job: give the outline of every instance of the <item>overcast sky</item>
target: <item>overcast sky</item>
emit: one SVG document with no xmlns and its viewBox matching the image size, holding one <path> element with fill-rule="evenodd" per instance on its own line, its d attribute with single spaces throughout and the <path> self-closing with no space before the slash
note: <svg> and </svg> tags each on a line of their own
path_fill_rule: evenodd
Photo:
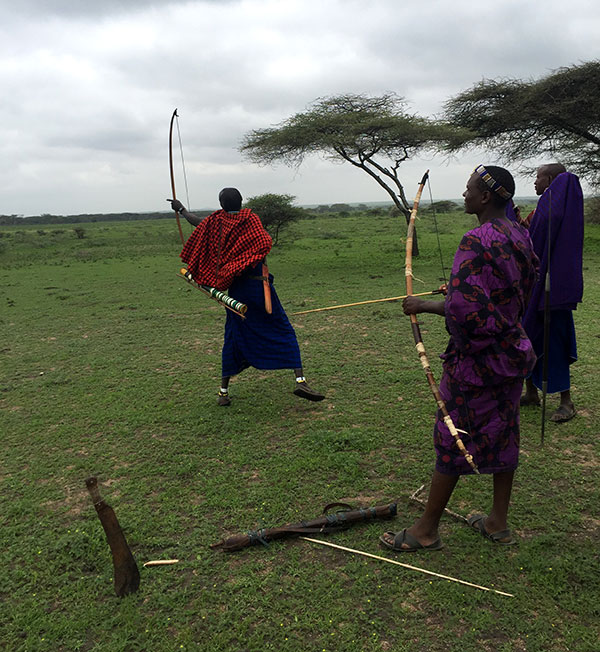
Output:
<svg viewBox="0 0 600 652">
<path fill-rule="evenodd" d="M 378 95 L 391 90 L 407 99 L 410 110 L 425 116 L 439 116 L 444 100 L 485 77 L 538 78 L 557 68 L 600 57 L 600 4 L 595 0 L 547 0 L 543 3 L 521 0 L 479 3 L 468 0 L 202 0 L 181 1 L 121 0 L 0 0 L 0 131 L 0 214 L 66 214 L 165 210 L 171 194 L 168 165 L 168 135 L 171 113 L 177 107 L 192 208 L 216 208 L 219 189 L 235 184 L 245 197 L 270 192 L 292 194 L 300 204 L 388 200 L 368 176 L 347 164 L 336 164 L 314 157 L 295 170 L 284 166 L 260 167 L 243 159 L 237 148 L 248 130 L 276 125 L 320 97 L 348 92 Z M 411 198 L 424 169 L 430 167 L 433 198 L 459 197 L 469 172 L 480 162 L 496 163 L 492 154 L 471 154 L 449 163 L 440 156 L 403 163 L 401 177 Z M 531 179 L 517 177 L 517 195 L 533 195 Z M 177 194 L 187 204 L 183 178 L 178 171 Z"/>
</svg>

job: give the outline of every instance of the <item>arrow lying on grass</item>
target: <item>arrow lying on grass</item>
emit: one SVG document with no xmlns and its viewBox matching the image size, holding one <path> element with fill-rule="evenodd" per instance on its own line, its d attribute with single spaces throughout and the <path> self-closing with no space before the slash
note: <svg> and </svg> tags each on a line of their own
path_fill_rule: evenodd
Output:
<svg viewBox="0 0 600 652">
<path fill-rule="evenodd" d="M 485 591 L 491 592 L 508 597 L 516 597 L 512 594 L 497 590 L 449 576 L 441 574 L 408 564 L 377 555 L 354 549 L 342 546 L 328 542 L 307 537 L 299 537 L 304 540 L 316 544 L 327 546 L 347 552 L 371 558 L 400 566 L 408 569 L 413 570 L 446 580 L 458 583 Z"/>
</svg>

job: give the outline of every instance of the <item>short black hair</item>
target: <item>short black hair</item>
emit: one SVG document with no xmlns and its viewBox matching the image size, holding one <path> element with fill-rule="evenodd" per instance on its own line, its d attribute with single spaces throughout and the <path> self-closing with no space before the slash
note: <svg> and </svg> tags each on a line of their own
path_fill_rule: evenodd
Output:
<svg viewBox="0 0 600 652">
<path fill-rule="evenodd" d="M 542 170 L 544 170 L 550 177 L 552 182 L 559 174 L 566 172 L 565 166 L 559 163 L 551 163 L 540 166 Z"/>
<path fill-rule="evenodd" d="M 492 202 L 497 206 L 505 206 L 515 194 L 515 182 L 513 177 L 509 171 L 501 167 L 495 166 L 491 166 L 485 165 L 485 169 L 494 180 L 496 182 L 502 186 L 510 195 L 510 199 L 503 198 L 498 192 L 492 191 L 485 181 L 479 176 L 477 180 L 478 186 L 481 191 L 488 191 L 492 192 Z"/>
<path fill-rule="evenodd" d="M 219 201 L 222 207 L 226 212 L 233 213 L 240 211 L 242 203 L 242 196 L 238 189 L 231 187 L 222 189 L 219 195 Z"/>
</svg>

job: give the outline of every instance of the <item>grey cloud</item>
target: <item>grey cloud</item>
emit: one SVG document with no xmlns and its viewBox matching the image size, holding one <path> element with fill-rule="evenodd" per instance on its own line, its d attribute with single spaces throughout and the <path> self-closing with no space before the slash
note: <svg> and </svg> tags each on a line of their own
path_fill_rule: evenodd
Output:
<svg viewBox="0 0 600 652">
<path fill-rule="evenodd" d="M 567 8 L 560 0 L 548 0 L 543 11 L 514 0 L 473 8 L 471 0 L 431 0 L 424 15 L 422 2 L 407 0 L 327 0 L 307 0 L 273 3 L 260 0 L 204 2 L 172 2 L 155 0 L 55 1 L 20 0 L 4 13 L 0 33 L 0 85 L 4 91 L 0 114 L 0 213 L 26 209 L 17 193 L 27 188 L 28 212 L 74 212 L 148 209 L 165 198 L 157 180 L 165 171 L 169 119 L 178 106 L 185 154 L 191 168 L 191 182 L 202 188 L 225 183 L 232 173 L 246 179 L 253 189 L 267 187 L 276 192 L 291 192 L 310 204 L 312 196 L 324 199 L 322 183 L 358 194 L 366 201 L 380 197 L 376 185 L 349 168 L 311 160 L 295 171 L 281 167 L 263 169 L 242 161 L 237 145 L 248 130 L 273 125 L 304 109 L 316 98 L 346 92 L 378 94 L 391 90 L 406 98 L 412 111 L 426 115 L 439 113 L 445 100 L 484 77 L 537 77 L 556 67 L 600 56 L 599 9 L 587 0 L 572 0 Z M 449 168 L 442 159 L 433 161 L 451 189 L 463 185 L 464 170 L 456 160 Z"/>
<path fill-rule="evenodd" d="M 43 16 L 55 16 L 67 18 L 79 18 L 128 14 L 143 10 L 149 10 L 164 7 L 191 4 L 232 4 L 240 0 L 203 0 L 199 2 L 183 2 L 179 0 L 102 0 L 98 1 L 90 0 L 15 0 L 8 12 L 15 15 L 27 15 L 36 17 Z"/>
</svg>

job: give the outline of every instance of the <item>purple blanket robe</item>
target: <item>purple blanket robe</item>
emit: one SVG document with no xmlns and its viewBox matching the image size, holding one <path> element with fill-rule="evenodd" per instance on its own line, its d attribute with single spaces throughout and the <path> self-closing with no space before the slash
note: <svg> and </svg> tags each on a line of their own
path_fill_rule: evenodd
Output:
<svg viewBox="0 0 600 652">
<path fill-rule="evenodd" d="M 529 230 L 534 249 L 540 260 L 540 278 L 533 291 L 524 322 L 526 330 L 529 334 L 528 324 L 537 311 L 544 311 L 544 281 L 548 265 L 548 225 L 550 220 L 551 237 L 550 250 L 550 304 L 552 309 L 575 309 L 577 303 L 581 302 L 583 293 L 583 282 L 582 265 L 584 220 L 582 191 L 578 177 L 571 173 L 567 172 L 558 175 L 539 199 Z"/>
<path fill-rule="evenodd" d="M 513 200 L 510 200 L 507 205 L 505 213 L 507 218 L 512 221 L 515 222 L 519 222 L 515 209 L 515 205 Z"/>
<path fill-rule="evenodd" d="M 550 343 L 548 389 L 550 393 L 569 390 L 570 386 L 569 365 L 577 359 L 575 332 L 571 311 L 575 310 L 583 295 L 583 275 L 582 270 L 584 218 L 582 190 L 577 176 L 567 172 L 558 175 L 539 199 L 529 229 L 534 248 L 541 261 L 540 277 L 535 286 L 523 320 L 523 325 L 538 356 L 538 362 L 532 380 L 539 390 L 542 385 L 542 375 L 544 339 L 544 320 L 545 280 L 548 268 L 548 237 L 550 229 Z"/>
<path fill-rule="evenodd" d="M 442 357 L 444 370 L 439 389 L 456 426 L 469 434 L 461 437 L 482 473 L 514 470 L 518 463 L 519 439 L 519 402 L 523 380 L 532 371 L 536 359 L 530 342 L 521 324 L 526 305 L 536 280 L 538 263 L 527 230 L 514 221 L 494 220 L 480 226 L 465 234 L 455 255 L 445 307 L 446 323 L 451 338 Z M 471 472 L 469 465 L 461 454 L 438 411 L 434 433 L 434 443 L 437 455 L 436 470 L 448 474 L 463 474 Z"/>
</svg>

